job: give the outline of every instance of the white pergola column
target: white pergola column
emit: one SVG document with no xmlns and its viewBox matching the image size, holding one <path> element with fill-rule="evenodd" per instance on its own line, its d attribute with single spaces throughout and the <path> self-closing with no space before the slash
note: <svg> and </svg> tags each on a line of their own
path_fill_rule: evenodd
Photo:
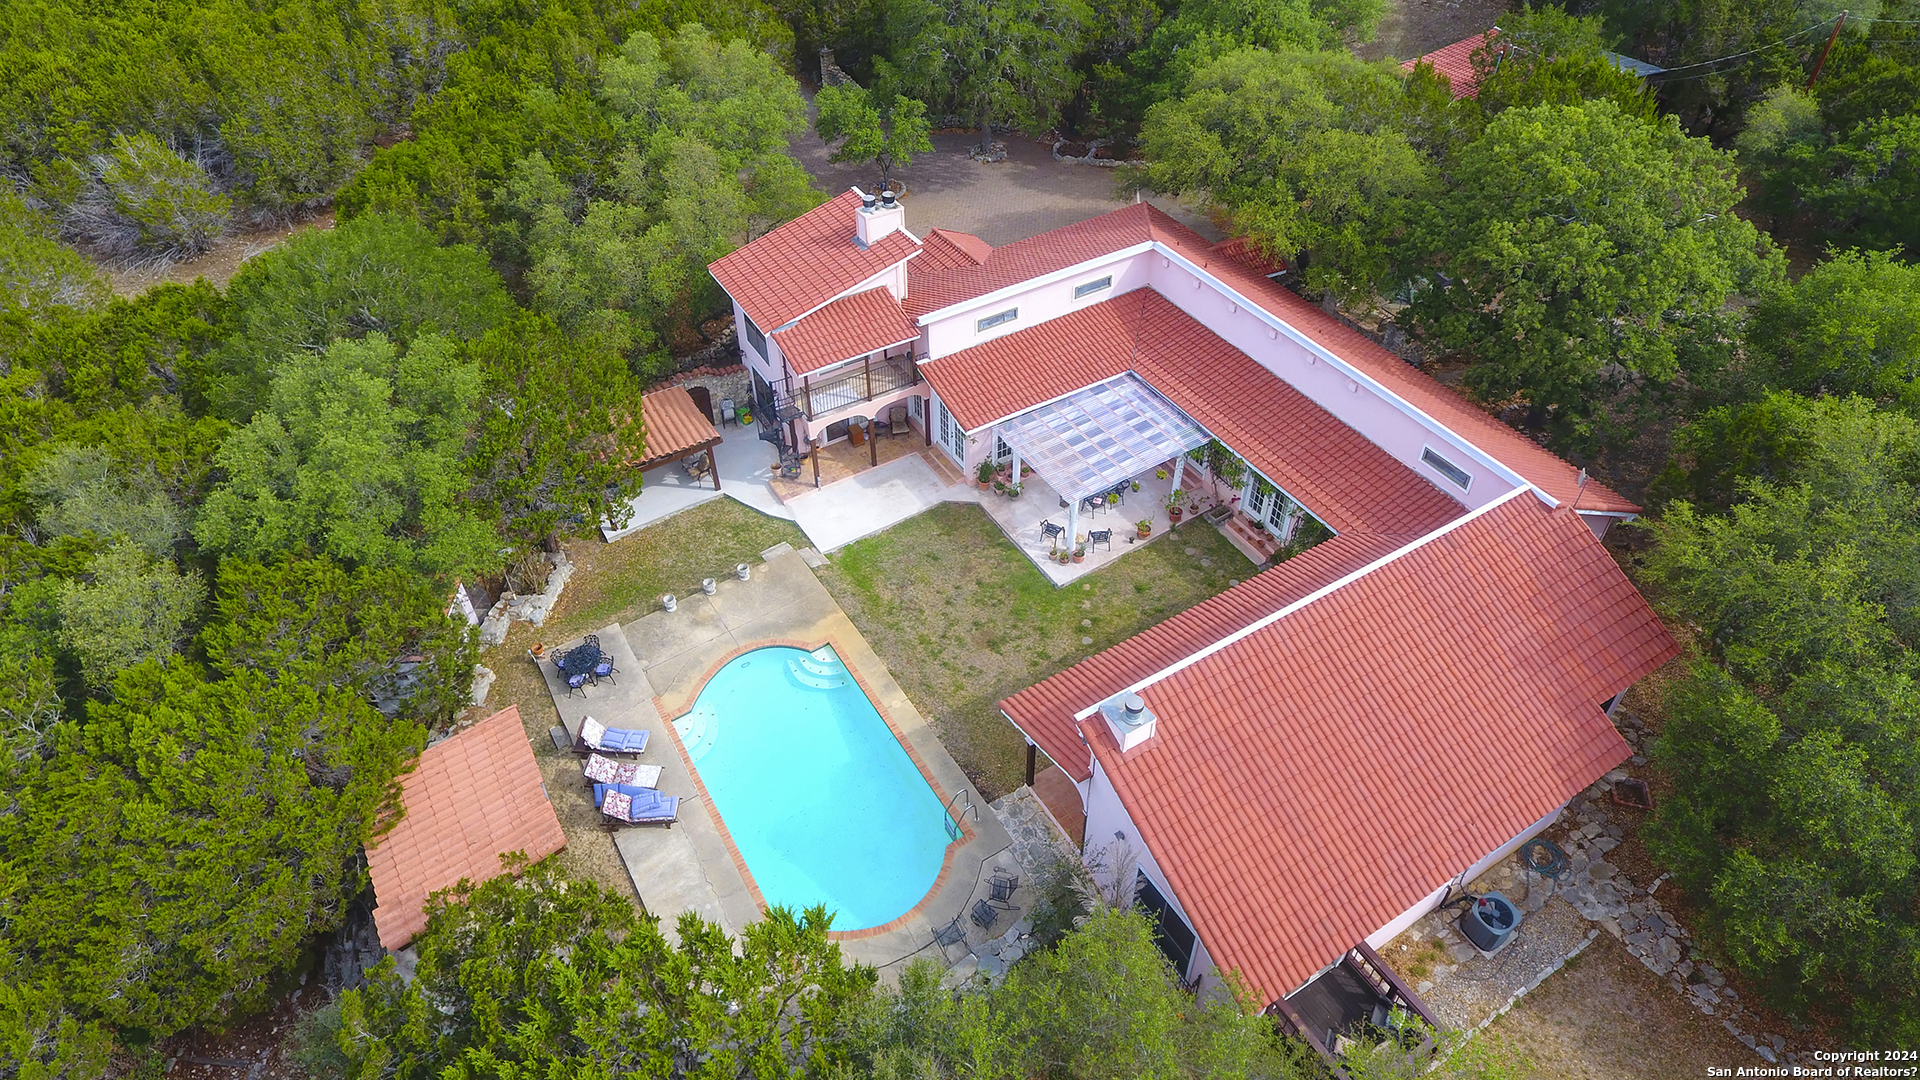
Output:
<svg viewBox="0 0 1920 1080">
<path fill-rule="evenodd" d="M 1067 548 L 1070 553 L 1077 545 L 1077 533 L 1079 501 L 1074 499 L 1070 503 L 1066 536 Z"/>
<path fill-rule="evenodd" d="M 1012 447 L 1011 472 L 1011 483 L 1016 484 L 1021 483 L 1021 477 L 1022 461 L 1021 454 L 1017 447 Z"/>
<path fill-rule="evenodd" d="M 1184 463 L 1187 456 L 1183 453 L 1176 453 L 1175 458 L 1175 464 L 1172 476 L 1172 490 L 1179 490 L 1181 486 L 1184 472 Z"/>
</svg>

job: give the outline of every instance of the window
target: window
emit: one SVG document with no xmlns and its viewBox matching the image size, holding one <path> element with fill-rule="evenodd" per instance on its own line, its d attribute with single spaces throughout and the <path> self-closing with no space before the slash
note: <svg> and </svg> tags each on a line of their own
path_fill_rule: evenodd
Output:
<svg viewBox="0 0 1920 1080">
<path fill-rule="evenodd" d="M 768 358 L 767 344 L 765 335 L 750 318 L 742 312 L 742 320 L 748 340 L 761 358 Z"/>
<path fill-rule="evenodd" d="M 1073 292 L 1073 296 L 1076 300 L 1097 292 L 1108 289 L 1112 286 L 1112 276 L 1108 275 L 1076 286 Z"/>
<path fill-rule="evenodd" d="M 976 332 L 984 332 L 992 328 L 1016 321 L 1018 317 L 1018 308 L 1013 308 L 976 320 Z"/>
<path fill-rule="evenodd" d="M 1135 902 L 1134 907 L 1148 916 L 1153 924 L 1156 943 L 1164 955 L 1173 965 L 1178 976 L 1184 981 L 1193 959 L 1196 935 L 1143 871 L 1136 871 Z"/>
<path fill-rule="evenodd" d="M 1424 447 L 1421 458 L 1423 462 L 1460 487 L 1463 491 L 1469 488 L 1472 476 L 1450 461 L 1436 453 L 1431 447 Z"/>
</svg>

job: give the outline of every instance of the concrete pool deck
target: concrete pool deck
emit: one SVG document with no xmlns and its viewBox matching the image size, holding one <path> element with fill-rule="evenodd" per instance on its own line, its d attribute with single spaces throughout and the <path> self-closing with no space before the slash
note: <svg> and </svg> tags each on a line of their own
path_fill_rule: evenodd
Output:
<svg viewBox="0 0 1920 1080">
<path fill-rule="evenodd" d="M 714 596 L 682 597 L 675 612 L 656 611 L 629 624 L 599 630 L 601 646 L 615 657 L 618 684 L 597 686 L 570 698 L 550 663 L 541 668 L 570 735 L 588 713 L 614 727 L 645 728 L 651 732 L 645 762 L 662 766 L 661 791 L 683 797 L 679 822 L 670 828 L 635 827 L 619 829 L 614 840 L 644 905 L 669 929 L 683 910 L 718 922 L 736 936 L 762 913 L 759 895 L 669 721 L 688 710 L 708 677 L 730 658 L 762 645 L 834 646 L 944 803 L 951 799 L 968 835 L 948 849 L 944 866 L 930 893 L 909 912 L 885 926 L 835 935 L 844 955 L 894 976 L 901 965 L 923 954 L 948 965 L 950 957 L 936 942 L 934 933 L 958 922 L 973 943 L 991 936 L 966 917 L 976 900 L 987 897 L 990 876 L 1001 869 L 1016 870 L 1009 849 L 1012 837 L 991 806 L 982 799 L 863 636 L 824 589 L 799 552 L 785 552 L 753 568 L 751 581 L 721 580 Z M 992 929 L 1003 932 L 1031 910 L 1030 875 L 1023 874 L 1022 887 Z M 584 779 L 577 797 L 589 797 Z"/>
</svg>

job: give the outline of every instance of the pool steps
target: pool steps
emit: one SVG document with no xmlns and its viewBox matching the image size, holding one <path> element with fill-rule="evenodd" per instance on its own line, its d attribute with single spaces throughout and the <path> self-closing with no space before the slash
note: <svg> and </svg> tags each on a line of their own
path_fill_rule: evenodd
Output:
<svg viewBox="0 0 1920 1080">
<path fill-rule="evenodd" d="M 790 658 L 787 664 L 789 675 L 802 686 L 813 689 L 829 690 L 842 688 L 850 684 L 850 672 L 828 646 L 814 653 Z M 690 760 L 697 764 L 716 746 L 719 733 L 719 718 L 701 710 L 695 710 L 674 721 L 674 725 Z"/>
<path fill-rule="evenodd" d="M 690 761 L 696 764 L 710 752 L 716 743 L 719 732 L 719 718 L 703 710 L 695 710 L 673 722 Z"/>
</svg>

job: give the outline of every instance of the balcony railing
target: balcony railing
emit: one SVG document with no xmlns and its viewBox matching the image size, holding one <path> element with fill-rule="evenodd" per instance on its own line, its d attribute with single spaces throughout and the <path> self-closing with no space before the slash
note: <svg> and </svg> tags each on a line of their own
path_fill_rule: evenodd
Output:
<svg viewBox="0 0 1920 1080">
<path fill-rule="evenodd" d="M 837 372 L 824 379 L 802 376 L 791 395 L 776 395 L 776 410 L 780 417 L 800 416 L 810 420 L 917 384 L 922 381 L 918 366 L 908 355 L 875 360 L 870 358 L 844 372 Z"/>
</svg>

